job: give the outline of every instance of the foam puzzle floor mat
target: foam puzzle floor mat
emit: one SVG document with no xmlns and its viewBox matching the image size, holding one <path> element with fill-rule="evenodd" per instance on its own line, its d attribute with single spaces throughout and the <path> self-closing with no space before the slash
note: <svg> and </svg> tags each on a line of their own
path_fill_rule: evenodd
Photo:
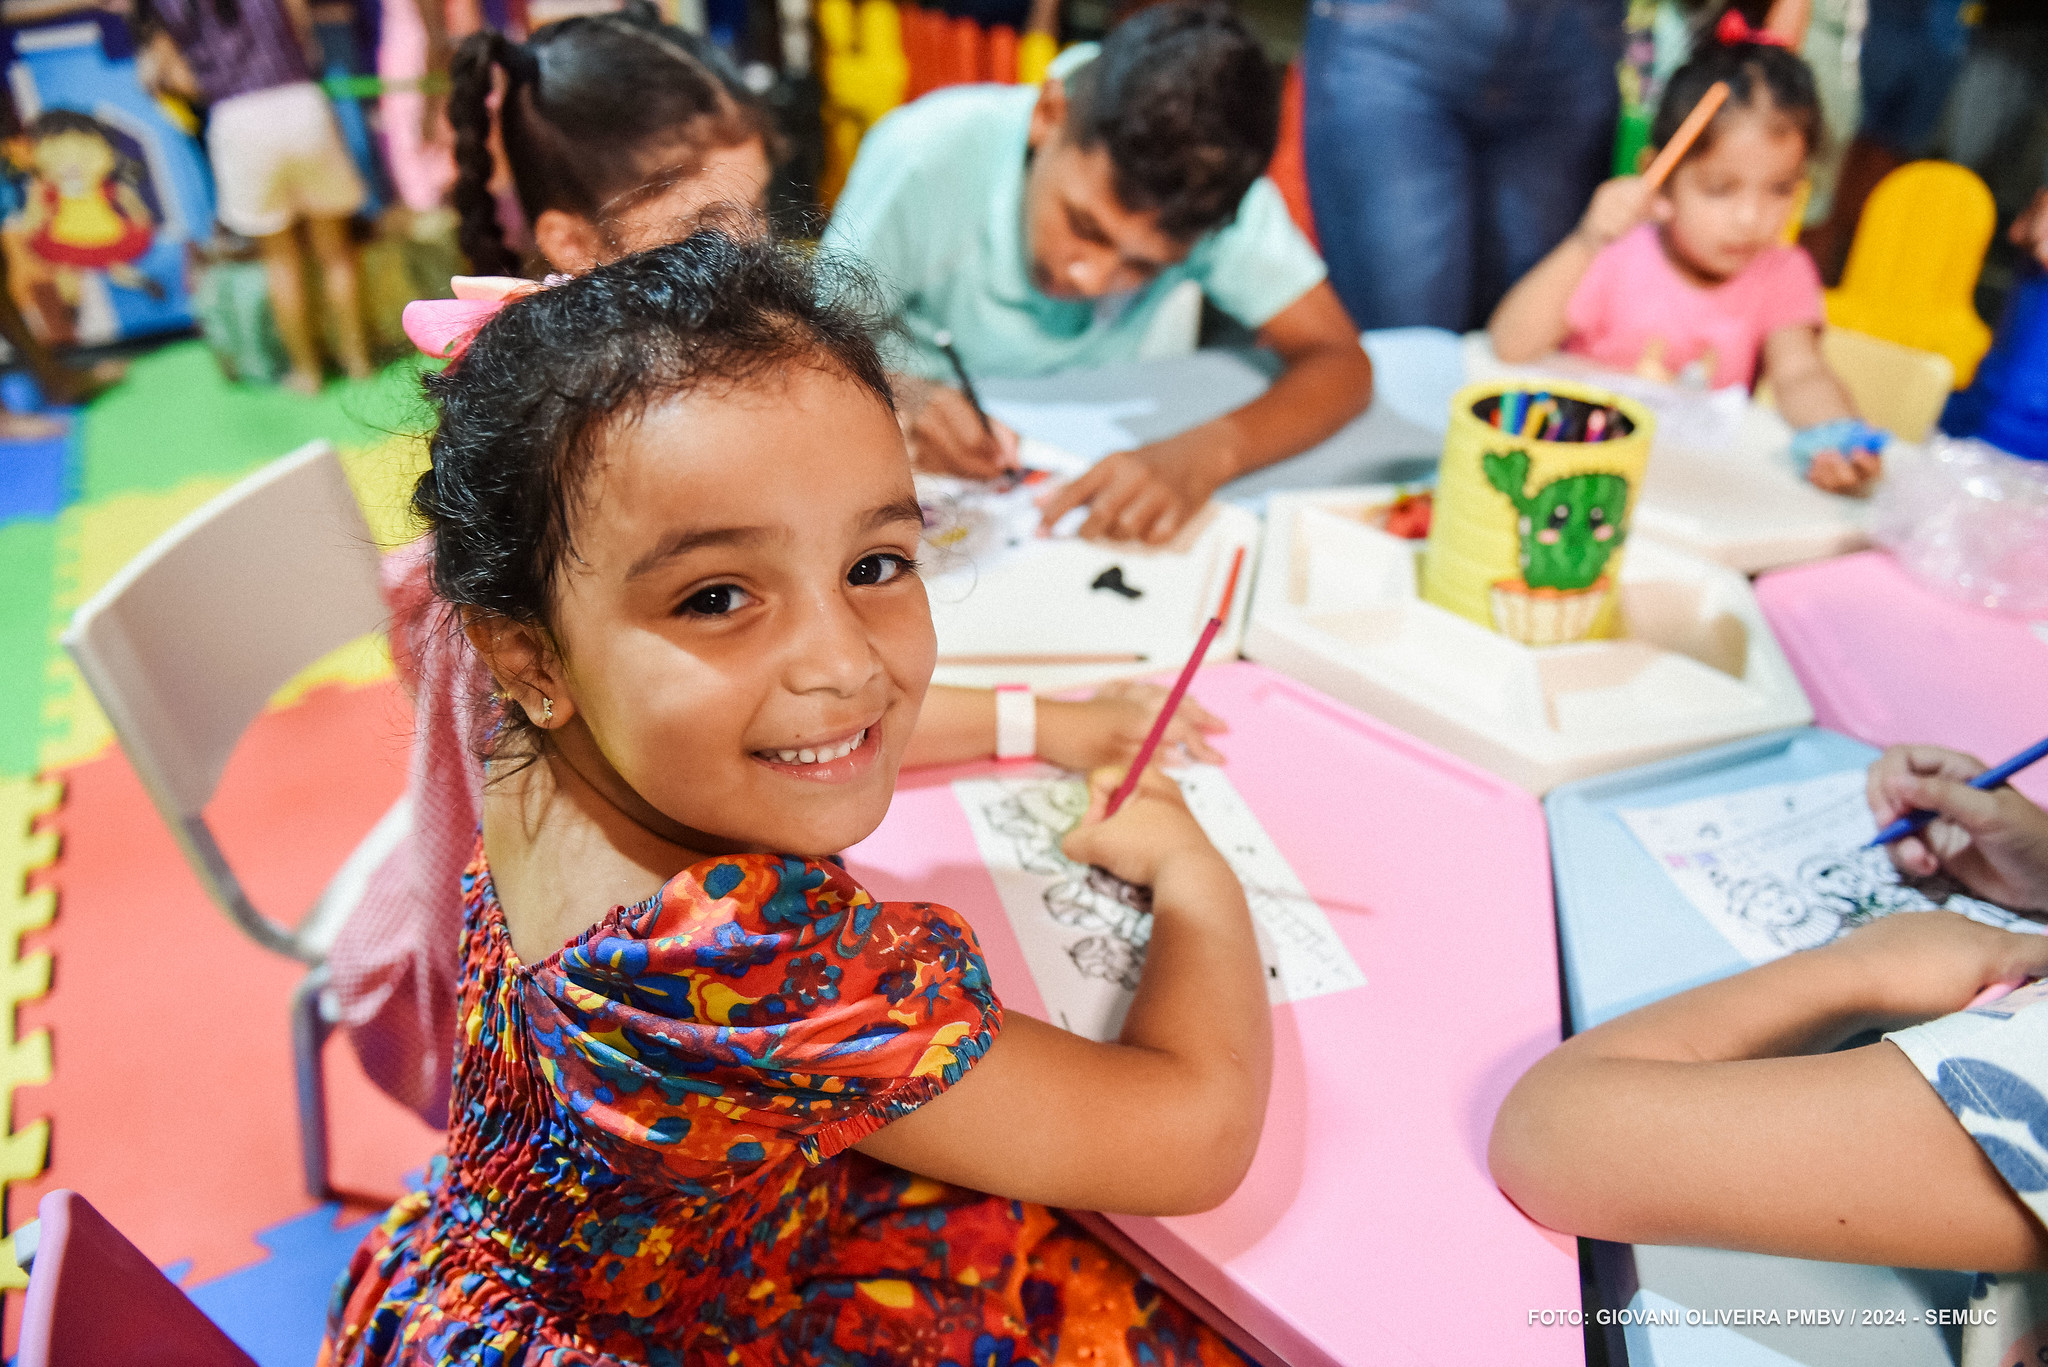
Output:
<svg viewBox="0 0 2048 1367">
<path fill-rule="evenodd" d="M 79 1190 L 267 1367 L 312 1360 L 330 1287 L 372 1215 L 414 1181 L 441 1138 L 363 1078 L 345 1038 L 330 1040 L 327 1060 L 333 1174 L 348 1203 L 317 1205 L 302 1189 L 287 1007 L 301 969 L 243 938 L 201 891 L 56 639 L 74 609 L 176 520 L 268 461 L 321 437 L 337 445 L 377 540 L 390 547 L 412 535 L 405 502 L 423 458 L 416 366 L 402 363 L 361 384 L 332 384 L 318 400 L 228 383 L 201 344 L 185 341 L 136 360 L 126 381 L 75 416 L 63 441 L 0 446 L 0 715 L 28 722 L 0 728 L 0 999 L 0 1176 L 9 1231 L 32 1219 L 41 1194 L 61 1186 Z M 279 695 L 239 748 L 208 817 L 259 907 L 294 917 L 402 788 L 411 717 L 379 637 L 367 637 L 320 662 Z M 23 1284 L 10 1256 L 0 1256 L 0 1286 Z M 12 1296 L 4 1351 L 11 1353 L 19 1299 Z"/>
</svg>

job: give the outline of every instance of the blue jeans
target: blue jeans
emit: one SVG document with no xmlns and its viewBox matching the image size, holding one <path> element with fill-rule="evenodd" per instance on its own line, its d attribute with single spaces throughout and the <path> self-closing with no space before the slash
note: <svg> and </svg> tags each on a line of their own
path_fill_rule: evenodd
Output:
<svg viewBox="0 0 2048 1367">
<path fill-rule="evenodd" d="M 1863 110 L 1858 135 L 1909 159 L 1928 154 L 1969 40 L 1961 21 L 1959 0 L 1872 0 L 1862 40 L 1859 67 Z"/>
<path fill-rule="evenodd" d="M 1609 166 L 1620 101 L 1616 73 L 1626 0 L 1312 0 L 1304 54 L 1306 163 L 1313 210 L 1331 281 L 1360 329 L 1424 325 L 1461 330 L 1481 325 L 1504 291 L 1569 233 Z"/>
</svg>

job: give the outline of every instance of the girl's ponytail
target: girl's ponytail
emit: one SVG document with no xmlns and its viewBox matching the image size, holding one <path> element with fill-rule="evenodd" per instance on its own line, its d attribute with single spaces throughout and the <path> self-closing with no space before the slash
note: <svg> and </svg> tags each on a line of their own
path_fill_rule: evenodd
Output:
<svg viewBox="0 0 2048 1367">
<path fill-rule="evenodd" d="M 458 172 L 451 196 L 459 217 L 458 242 L 474 273 L 488 275 L 517 275 L 521 264 L 507 243 L 491 184 L 496 170 L 491 144 L 492 116 L 490 106 L 494 69 L 502 69 L 506 75 L 505 103 L 519 98 L 521 85 L 529 84 L 537 72 L 534 57 L 519 44 L 488 30 L 474 33 L 460 43 L 450 60 L 451 89 L 447 114 L 454 133 L 454 156 Z"/>
</svg>

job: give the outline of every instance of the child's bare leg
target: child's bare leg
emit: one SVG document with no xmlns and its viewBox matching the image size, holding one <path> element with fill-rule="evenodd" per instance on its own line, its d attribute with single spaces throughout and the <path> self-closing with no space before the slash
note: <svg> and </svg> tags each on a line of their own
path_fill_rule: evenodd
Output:
<svg viewBox="0 0 2048 1367">
<path fill-rule="evenodd" d="M 292 369 L 283 382 L 296 391 L 310 395 L 319 393 L 322 382 L 321 356 L 304 284 L 302 253 L 295 226 L 259 239 L 265 265 L 273 317 Z"/>
<path fill-rule="evenodd" d="M 357 250 L 350 236 L 350 222 L 344 218 L 315 218 L 310 221 L 313 251 L 322 271 L 326 301 L 335 326 L 339 363 L 352 378 L 363 379 L 371 373 L 361 301 Z"/>
</svg>

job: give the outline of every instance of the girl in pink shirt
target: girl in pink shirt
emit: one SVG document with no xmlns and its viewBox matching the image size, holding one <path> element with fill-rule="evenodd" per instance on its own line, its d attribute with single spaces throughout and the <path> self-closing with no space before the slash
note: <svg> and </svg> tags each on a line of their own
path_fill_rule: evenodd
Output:
<svg viewBox="0 0 2048 1367">
<path fill-rule="evenodd" d="M 1797 431 L 1792 452 L 1813 484 L 1833 492 L 1859 493 L 1878 476 L 1884 435 L 1861 422 L 1848 395 L 1821 355 L 1822 285 L 1810 258 L 1781 239 L 1822 125 L 1812 72 L 1773 35 L 1750 28 L 1739 10 L 1729 9 L 1707 43 L 1668 83 L 1652 130 L 1660 147 L 1715 81 L 1727 82 L 1731 96 L 1660 190 L 1633 176 L 1613 179 L 1598 189 L 1578 229 L 1509 292 L 1489 322 L 1494 349 L 1505 362 L 1530 361 L 1559 348 L 1621 371 L 1715 387 L 1770 380 L 1781 412 Z"/>
</svg>

